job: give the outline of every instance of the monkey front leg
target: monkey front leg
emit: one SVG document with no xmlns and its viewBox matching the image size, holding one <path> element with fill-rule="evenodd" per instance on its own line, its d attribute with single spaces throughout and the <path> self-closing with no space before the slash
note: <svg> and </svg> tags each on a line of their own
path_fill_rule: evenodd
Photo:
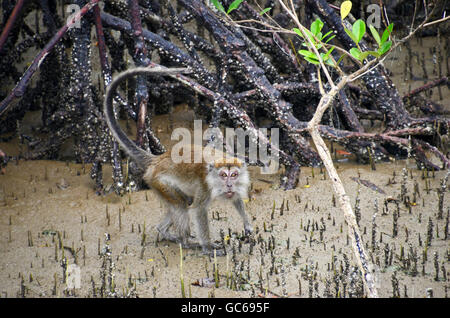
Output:
<svg viewBox="0 0 450 318">
<path fill-rule="evenodd" d="M 234 201 L 233 202 L 233 203 L 235 207 L 242 219 L 243 220 L 244 226 L 245 235 L 250 235 L 253 231 L 253 229 L 250 223 L 247 215 L 245 211 L 245 206 L 243 201 L 240 197 Z"/>
</svg>

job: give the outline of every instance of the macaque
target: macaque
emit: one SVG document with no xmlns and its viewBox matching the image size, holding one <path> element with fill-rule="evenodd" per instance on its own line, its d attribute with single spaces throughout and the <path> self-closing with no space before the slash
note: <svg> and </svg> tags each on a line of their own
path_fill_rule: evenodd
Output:
<svg viewBox="0 0 450 318">
<path fill-rule="evenodd" d="M 245 233 L 247 235 L 252 233 L 252 228 L 245 210 L 243 199 L 247 197 L 249 182 L 249 175 L 246 165 L 239 159 L 226 155 L 220 159 L 207 162 L 203 159 L 201 163 L 187 162 L 174 163 L 170 151 L 158 156 L 139 148 L 121 129 L 115 117 L 113 107 L 113 98 L 117 87 L 124 80 L 136 75 L 177 75 L 186 69 L 145 68 L 141 67 L 128 70 L 118 75 L 108 87 L 104 104 L 104 112 L 107 123 L 113 135 L 125 152 L 145 171 L 143 179 L 147 185 L 157 192 L 167 207 L 167 211 L 162 221 L 156 228 L 164 239 L 179 243 L 186 248 L 194 248 L 200 246 L 203 253 L 211 255 L 216 248 L 216 255 L 223 255 L 224 253 L 217 244 L 211 243 L 208 219 L 208 207 L 211 201 L 220 198 L 231 201 L 243 220 Z M 192 240 L 190 228 L 190 214 L 192 214 L 196 225 L 198 242 Z M 194 146 L 192 152 L 197 151 L 199 147 Z M 173 234 L 168 230 L 173 227 Z M 194 158 L 193 152 L 191 158 Z"/>
</svg>

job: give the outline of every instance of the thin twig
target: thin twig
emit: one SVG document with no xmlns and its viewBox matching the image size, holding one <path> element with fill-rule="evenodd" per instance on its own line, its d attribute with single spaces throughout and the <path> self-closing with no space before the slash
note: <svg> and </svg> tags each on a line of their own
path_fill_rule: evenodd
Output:
<svg viewBox="0 0 450 318">
<path fill-rule="evenodd" d="M 449 19 L 450 19 L 450 16 L 447 16 L 447 17 L 437 20 L 427 23 L 423 24 L 423 27 L 427 27 L 433 25 L 437 23 L 440 23 L 445 21 Z"/>
</svg>

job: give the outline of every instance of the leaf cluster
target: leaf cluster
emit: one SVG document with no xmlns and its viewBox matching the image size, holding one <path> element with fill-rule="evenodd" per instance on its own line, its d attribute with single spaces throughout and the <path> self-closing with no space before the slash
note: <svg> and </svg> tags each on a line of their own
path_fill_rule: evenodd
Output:
<svg viewBox="0 0 450 318">
<path fill-rule="evenodd" d="M 297 28 L 294 28 L 293 31 L 298 35 L 304 39 L 309 38 L 317 50 L 324 48 L 324 45 L 334 38 L 335 36 L 331 30 L 325 34 L 322 33 L 322 29 L 324 24 L 320 19 L 316 19 L 310 26 L 310 30 L 304 28 L 304 32 Z M 298 53 L 300 54 L 309 62 L 316 65 L 320 64 L 317 55 L 313 52 L 311 52 L 309 41 L 305 41 L 303 45 L 308 47 L 310 50 L 299 50 Z M 325 64 L 329 65 L 334 67 L 335 65 L 330 57 L 331 53 L 335 48 L 333 45 L 331 48 L 320 54 L 321 58 Z"/>
<path fill-rule="evenodd" d="M 344 29 L 347 34 L 357 46 L 349 50 L 349 53 L 355 58 L 362 62 L 365 59 L 370 55 L 379 58 L 383 55 L 388 52 L 392 45 L 392 41 L 389 40 L 389 37 L 393 29 L 393 23 L 390 24 L 384 31 L 381 37 L 379 35 L 376 29 L 371 25 L 369 25 L 369 29 L 379 48 L 375 51 L 370 50 L 366 51 L 362 51 L 359 47 L 359 43 L 364 36 L 366 32 L 366 26 L 363 20 L 359 19 L 353 24 L 351 32 L 349 29 L 345 28 Z"/>
<path fill-rule="evenodd" d="M 334 67 L 338 65 L 345 55 L 342 55 L 336 63 L 331 56 L 331 52 L 335 49 L 335 46 L 325 45 L 336 36 L 331 30 L 325 34 L 321 33 L 324 24 L 320 19 L 316 19 L 311 25 L 309 30 L 305 28 L 302 30 L 293 27 L 293 31 L 304 40 L 303 44 L 309 50 L 302 49 L 297 52 L 308 62 L 316 65 L 320 65 L 319 58 L 313 50 L 310 43 L 312 43 L 319 53 L 321 58 L 325 64 Z M 392 42 L 389 38 L 393 30 L 393 22 L 388 26 L 380 36 L 377 30 L 370 24 L 369 29 L 378 46 L 377 50 L 372 50 L 362 51 L 359 45 L 366 33 L 366 25 L 363 20 L 359 19 L 353 23 L 351 30 L 345 27 L 344 30 L 356 46 L 352 48 L 346 53 L 361 62 L 366 59 L 369 55 L 379 58 L 390 50 L 392 46 Z M 351 11 L 352 1 L 344 1 L 341 5 L 341 16 L 342 20 L 346 18 Z"/>
<path fill-rule="evenodd" d="M 364 21 L 359 19 L 353 23 L 351 31 L 350 29 L 344 27 L 344 30 L 346 33 L 352 40 L 355 44 L 357 46 L 349 50 L 349 53 L 355 58 L 361 62 L 365 59 L 370 55 L 379 58 L 384 54 L 388 52 L 392 45 L 392 41 L 389 40 L 389 37 L 392 32 L 393 28 L 393 23 L 390 24 L 384 31 L 381 37 L 376 29 L 371 25 L 369 25 L 370 32 L 377 43 L 378 47 L 377 51 L 368 50 L 370 51 L 362 51 L 359 44 L 366 32 L 366 25 Z M 340 9 L 341 13 L 341 19 L 343 20 L 347 17 L 351 10 L 352 6 L 352 1 L 344 1 L 341 5 Z"/>
</svg>

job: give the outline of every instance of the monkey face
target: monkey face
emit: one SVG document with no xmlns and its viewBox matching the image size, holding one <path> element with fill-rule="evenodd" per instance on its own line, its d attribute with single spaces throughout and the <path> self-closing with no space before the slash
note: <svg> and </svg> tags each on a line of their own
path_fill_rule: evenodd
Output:
<svg viewBox="0 0 450 318">
<path fill-rule="evenodd" d="M 239 198 L 247 198 L 247 191 L 249 183 L 249 175 L 246 166 L 242 164 L 238 165 L 230 163 L 216 163 L 208 165 L 208 172 L 206 177 L 206 181 L 211 192 L 211 199 L 222 197 L 220 198 L 235 200 Z"/>
<path fill-rule="evenodd" d="M 236 167 L 225 167 L 218 170 L 219 182 L 221 186 L 223 192 L 226 198 L 231 199 L 234 195 L 236 191 L 236 183 L 238 182 L 240 175 L 240 169 Z"/>
</svg>

